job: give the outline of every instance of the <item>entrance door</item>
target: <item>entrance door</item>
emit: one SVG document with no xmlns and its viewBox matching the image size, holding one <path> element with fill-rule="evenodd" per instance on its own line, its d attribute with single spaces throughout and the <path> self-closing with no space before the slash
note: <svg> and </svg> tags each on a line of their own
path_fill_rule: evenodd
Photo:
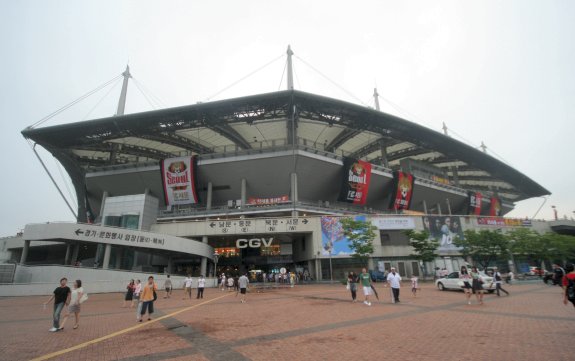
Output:
<svg viewBox="0 0 575 361">
<path fill-rule="evenodd" d="M 412 275 L 415 276 L 419 277 L 420 275 L 420 273 L 419 262 L 411 262 L 412 268 Z"/>
<path fill-rule="evenodd" d="M 407 277 L 405 266 L 405 262 L 398 262 L 398 271 L 401 276 L 406 277 Z"/>
</svg>

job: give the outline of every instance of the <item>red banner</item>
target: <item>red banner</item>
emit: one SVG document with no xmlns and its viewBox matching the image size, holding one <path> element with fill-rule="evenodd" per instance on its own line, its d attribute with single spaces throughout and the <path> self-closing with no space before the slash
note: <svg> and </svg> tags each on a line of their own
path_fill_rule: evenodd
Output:
<svg viewBox="0 0 575 361">
<path fill-rule="evenodd" d="M 278 197 L 264 198 L 258 198 L 252 197 L 248 198 L 247 203 L 250 205 L 268 205 L 284 203 L 288 203 L 290 202 L 289 197 L 288 195 L 283 195 Z"/>
<path fill-rule="evenodd" d="M 196 190 L 196 157 L 181 157 L 179 158 L 173 158 L 160 161 L 160 165 L 164 192 L 165 200 L 166 205 L 195 204 L 199 202 Z"/>
<path fill-rule="evenodd" d="M 361 160 L 354 161 L 353 159 L 346 159 L 344 162 L 344 169 L 343 182 L 339 197 L 339 201 L 360 205 L 364 205 L 366 203 L 371 174 L 371 164 Z"/>
<path fill-rule="evenodd" d="M 410 206 L 413 194 L 413 188 L 415 177 L 411 174 L 398 171 L 394 171 L 394 183 L 393 188 L 396 190 L 391 200 L 390 209 L 397 210 L 406 210 L 410 208 Z"/>
<path fill-rule="evenodd" d="M 501 215 L 501 202 L 499 198 L 495 197 L 491 197 L 490 202 L 491 203 L 490 205 L 489 216 L 496 217 Z"/>
<path fill-rule="evenodd" d="M 468 195 L 468 214 L 470 215 L 474 215 L 478 216 L 481 215 L 482 203 L 483 198 L 481 193 L 477 192 L 469 192 Z"/>
</svg>

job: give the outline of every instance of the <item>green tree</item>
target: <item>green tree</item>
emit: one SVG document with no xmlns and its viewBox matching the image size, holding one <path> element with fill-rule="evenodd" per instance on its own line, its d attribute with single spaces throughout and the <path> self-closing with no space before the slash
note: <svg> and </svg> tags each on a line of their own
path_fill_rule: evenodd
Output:
<svg viewBox="0 0 575 361">
<path fill-rule="evenodd" d="M 545 260 L 549 259 L 551 253 L 550 250 L 550 237 L 544 239 L 541 234 L 530 229 L 521 228 L 519 229 L 515 229 L 508 233 L 508 237 L 510 238 L 510 251 L 515 255 L 523 256 L 528 258 L 532 261 L 539 267 Z"/>
<path fill-rule="evenodd" d="M 490 263 L 499 257 L 508 254 L 509 250 L 509 238 L 500 231 L 484 230 L 477 231 L 473 230 L 467 230 L 464 232 L 465 236 L 462 240 L 461 238 L 454 239 L 454 244 L 462 249 L 462 253 L 465 257 L 470 256 L 474 263 L 478 263 L 481 267 L 483 269 L 487 268 Z"/>
<path fill-rule="evenodd" d="M 426 263 L 434 261 L 437 256 L 436 253 L 439 243 L 436 239 L 430 237 L 430 233 L 427 231 L 419 231 L 409 230 L 404 233 L 409 237 L 411 246 L 413 247 L 414 251 L 410 256 L 422 262 L 423 266 L 424 276 L 427 277 L 428 273 L 427 267 Z"/>
<path fill-rule="evenodd" d="M 375 231 L 378 227 L 373 226 L 370 222 L 349 218 L 345 218 L 341 220 L 343 232 L 349 241 L 349 248 L 354 252 L 351 256 L 359 259 L 362 263 L 367 265 L 367 261 L 369 257 L 374 251 L 373 244 L 373 240 L 375 237 Z"/>
</svg>

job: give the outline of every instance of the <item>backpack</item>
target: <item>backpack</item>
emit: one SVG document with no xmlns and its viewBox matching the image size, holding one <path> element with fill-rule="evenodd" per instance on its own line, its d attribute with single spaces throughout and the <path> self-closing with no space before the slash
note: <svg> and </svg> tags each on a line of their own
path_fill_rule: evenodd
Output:
<svg viewBox="0 0 575 361">
<path fill-rule="evenodd" d="M 569 301 L 574 302 L 575 300 L 575 280 L 571 278 L 568 278 L 568 285 L 566 290 L 566 294 Z"/>
</svg>

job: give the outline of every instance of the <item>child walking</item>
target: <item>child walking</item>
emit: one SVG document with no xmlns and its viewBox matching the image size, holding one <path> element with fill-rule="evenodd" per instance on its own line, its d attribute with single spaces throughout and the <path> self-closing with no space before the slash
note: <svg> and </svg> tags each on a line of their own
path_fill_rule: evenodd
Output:
<svg viewBox="0 0 575 361">
<path fill-rule="evenodd" d="M 419 288 L 418 281 L 418 277 L 414 275 L 413 275 L 411 279 L 411 286 L 412 296 L 415 297 L 417 296 L 417 291 Z"/>
</svg>

